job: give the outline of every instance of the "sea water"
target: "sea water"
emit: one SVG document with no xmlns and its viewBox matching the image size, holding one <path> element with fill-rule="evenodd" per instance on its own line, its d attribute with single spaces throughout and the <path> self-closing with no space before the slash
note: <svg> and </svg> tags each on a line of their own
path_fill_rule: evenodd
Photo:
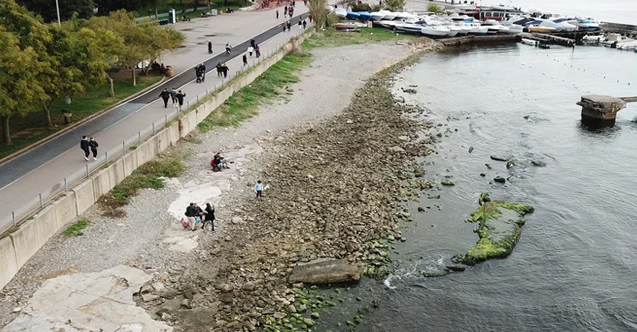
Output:
<svg viewBox="0 0 637 332">
<path fill-rule="evenodd" d="M 362 287 L 375 291 L 369 297 L 380 299 L 382 304 L 357 331 L 636 331 L 637 326 L 637 180 L 635 165 L 637 158 L 637 103 L 618 113 L 616 126 L 610 128 L 593 130 L 580 125 L 580 107 L 575 104 L 583 94 L 607 94 L 620 97 L 637 95 L 637 54 L 599 47 L 555 48 L 546 51 L 519 43 L 488 47 L 474 47 L 431 54 L 399 76 L 397 87 L 416 86 L 417 95 L 404 95 L 407 101 L 426 109 L 420 120 L 444 124 L 425 134 L 443 136 L 435 146 L 436 153 L 422 159 L 428 164 L 426 178 L 437 183 L 448 176 L 456 185 L 424 195 L 420 203 L 410 205 L 415 222 L 402 233 L 409 241 L 395 245 L 398 254 L 392 253 L 397 271 L 383 282 L 366 282 Z M 527 220 L 518 243 L 510 257 L 468 267 L 466 271 L 433 278 L 422 277 L 422 272 L 442 271 L 455 253 L 464 253 L 475 244 L 474 224 L 463 222 L 477 206 L 478 194 L 489 191 L 492 198 L 532 204 L 537 210 Z M 504 163 L 491 160 L 490 154 L 515 159 L 515 166 L 508 170 Z M 505 185 L 492 182 L 495 176 L 507 177 L 510 181 Z M 426 207 L 427 213 L 417 213 L 417 206 Z M 438 194 L 440 199 L 427 199 Z"/>
</svg>

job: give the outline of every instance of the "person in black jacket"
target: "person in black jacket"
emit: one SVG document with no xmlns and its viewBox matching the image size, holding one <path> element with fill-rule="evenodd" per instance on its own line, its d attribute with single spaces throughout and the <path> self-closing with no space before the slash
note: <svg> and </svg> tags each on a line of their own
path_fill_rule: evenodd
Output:
<svg viewBox="0 0 637 332">
<path fill-rule="evenodd" d="M 163 99 L 165 107 L 166 109 L 167 107 L 168 100 L 171 98 L 171 93 L 165 88 L 160 94 L 159 96 Z"/>
<path fill-rule="evenodd" d="M 80 147 L 84 152 L 85 156 L 85 160 L 88 161 L 89 159 L 89 142 L 86 136 L 82 136 L 81 142 L 80 143 Z"/>
<path fill-rule="evenodd" d="M 176 96 L 177 99 L 179 104 L 179 111 L 182 111 L 182 107 L 184 102 L 184 97 L 187 95 L 181 91 L 183 90 L 179 90 Z"/>
<path fill-rule="evenodd" d="M 185 215 L 187 218 L 189 225 L 190 226 L 192 231 L 195 231 L 196 224 L 196 220 L 195 217 L 196 213 L 194 207 L 195 207 L 195 203 L 190 203 L 190 204 L 186 209 Z"/>
<path fill-rule="evenodd" d="M 93 159 L 94 161 L 97 160 L 98 151 L 97 149 L 99 145 L 97 141 L 95 141 L 94 137 L 90 137 L 88 144 L 93 155 Z"/>
<path fill-rule="evenodd" d="M 214 231 L 215 229 L 214 221 L 215 219 L 215 211 L 214 206 L 213 206 L 209 203 L 206 204 L 205 213 L 206 213 L 205 218 L 202 225 L 202 229 L 204 229 L 207 222 L 208 223 L 209 222 L 211 226 L 211 230 Z"/>
</svg>

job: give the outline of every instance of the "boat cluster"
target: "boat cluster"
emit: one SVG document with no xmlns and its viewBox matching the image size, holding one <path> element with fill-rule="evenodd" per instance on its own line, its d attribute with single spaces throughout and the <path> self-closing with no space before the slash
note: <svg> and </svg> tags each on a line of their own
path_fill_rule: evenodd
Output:
<svg viewBox="0 0 637 332">
<path fill-rule="evenodd" d="M 452 37 L 466 35 L 511 34 L 519 34 L 523 32 L 549 32 L 596 31 L 600 25 L 589 19 L 570 18 L 544 19 L 521 15 L 508 16 L 499 21 L 492 19 L 488 19 L 482 22 L 471 16 L 454 13 L 450 15 L 420 15 L 413 13 L 382 10 L 375 12 L 356 12 L 348 11 L 342 8 L 335 8 L 334 12 L 338 18 L 366 22 L 372 21 L 374 25 L 378 25 L 398 32 L 420 34 L 434 38 Z M 338 29 L 354 29 L 361 26 L 360 23 L 344 22 L 334 25 Z"/>
<path fill-rule="evenodd" d="M 635 51 L 637 54 L 637 40 L 615 33 L 610 33 L 605 35 L 587 35 L 582 38 L 582 42 L 587 45 L 599 45 L 607 47 L 614 48 L 621 50 Z"/>
</svg>

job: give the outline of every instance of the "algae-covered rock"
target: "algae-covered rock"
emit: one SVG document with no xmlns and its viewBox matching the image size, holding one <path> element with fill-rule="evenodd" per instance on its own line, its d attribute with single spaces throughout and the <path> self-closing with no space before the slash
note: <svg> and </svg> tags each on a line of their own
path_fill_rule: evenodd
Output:
<svg viewBox="0 0 637 332">
<path fill-rule="evenodd" d="M 534 211 L 533 206 L 502 201 L 489 201 L 481 200 L 481 205 L 476 211 L 471 214 L 470 222 L 478 222 L 479 226 L 475 231 L 478 235 L 480 239 L 473 248 L 466 253 L 463 259 L 464 263 L 471 264 L 475 264 L 493 258 L 503 258 L 508 256 L 511 252 L 520 235 L 521 227 L 525 222 L 523 216 Z"/>
<path fill-rule="evenodd" d="M 441 181 L 441 184 L 444 186 L 453 186 L 455 185 L 452 181 L 448 179 L 445 179 Z"/>
</svg>

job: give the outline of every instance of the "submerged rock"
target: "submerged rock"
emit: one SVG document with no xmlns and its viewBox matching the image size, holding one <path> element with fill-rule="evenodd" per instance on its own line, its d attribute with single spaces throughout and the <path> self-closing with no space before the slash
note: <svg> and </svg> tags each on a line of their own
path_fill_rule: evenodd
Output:
<svg viewBox="0 0 637 332">
<path fill-rule="evenodd" d="M 288 281 L 291 283 L 301 282 L 309 284 L 320 284 L 359 281 L 364 271 L 364 265 L 350 263 L 344 260 L 321 260 L 312 262 L 294 267 L 291 275 L 289 276 Z"/>
<path fill-rule="evenodd" d="M 476 211 L 472 213 L 469 222 L 479 222 L 479 227 L 474 231 L 479 235 L 479 240 L 474 247 L 465 254 L 463 262 L 467 264 L 475 264 L 493 258 L 503 258 L 508 256 L 511 252 L 520 235 L 521 227 L 525 222 L 523 216 L 534 211 L 533 206 L 502 201 L 486 201 Z"/>
<path fill-rule="evenodd" d="M 501 157 L 493 155 L 492 155 L 489 157 L 493 160 L 497 161 L 501 161 L 505 162 L 509 160 L 506 158 Z"/>
<path fill-rule="evenodd" d="M 541 161 L 531 161 L 531 163 L 533 166 L 540 167 L 546 167 L 546 163 Z"/>
<path fill-rule="evenodd" d="M 453 186 L 455 185 L 451 180 L 447 179 L 444 180 L 442 180 L 441 183 L 443 186 Z"/>
<path fill-rule="evenodd" d="M 495 182 L 502 183 L 506 183 L 506 179 L 504 177 L 498 176 L 493 179 Z"/>
</svg>

